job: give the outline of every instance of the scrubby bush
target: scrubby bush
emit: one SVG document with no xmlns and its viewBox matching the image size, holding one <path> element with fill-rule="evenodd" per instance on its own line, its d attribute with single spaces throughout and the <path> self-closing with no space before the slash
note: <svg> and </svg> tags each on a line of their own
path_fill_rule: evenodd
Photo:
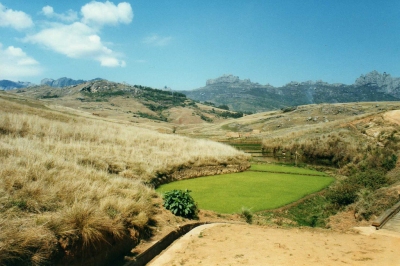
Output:
<svg viewBox="0 0 400 266">
<path fill-rule="evenodd" d="M 217 108 L 225 110 L 230 110 L 229 107 L 230 106 L 225 105 L 221 105 L 217 107 Z"/>
<path fill-rule="evenodd" d="M 297 109 L 297 106 L 288 106 L 290 107 L 285 107 L 281 108 L 282 112 L 284 113 L 293 111 Z"/>
<path fill-rule="evenodd" d="M 351 204 L 355 202 L 357 198 L 357 192 L 359 188 L 360 187 L 356 184 L 352 182 L 346 181 L 342 181 L 335 186 L 331 188 L 330 189 L 327 194 L 327 199 L 333 204 L 339 206 L 337 207 L 345 206 Z"/>
<path fill-rule="evenodd" d="M 171 211 L 174 215 L 181 216 L 187 218 L 193 218 L 197 217 L 198 210 L 197 205 L 191 195 L 189 190 L 171 190 L 173 191 L 166 192 L 163 197 L 164 201 L 163 205 L 166 209 Z"/>
<path fill-rule="evenodd" d="M 385 172 L 379 169 L 370 169 L 367 171 L 363 172 L 359 172 L 354 175 L 349 178 L 351 178 L 353 183 L 355 183 L 360 187 L 375 190 L 388 184 L 388 180 L 386 176 L 385 177 Z"/>
<path fill-rule="evenodd" d="M 247 223 L 251 224 L 253 219 L 253 212 L 252 214 L 251 209 L 244 207 L 242 207 L 241 214 L 241 216 L 245 219 Z"/>
</svg>

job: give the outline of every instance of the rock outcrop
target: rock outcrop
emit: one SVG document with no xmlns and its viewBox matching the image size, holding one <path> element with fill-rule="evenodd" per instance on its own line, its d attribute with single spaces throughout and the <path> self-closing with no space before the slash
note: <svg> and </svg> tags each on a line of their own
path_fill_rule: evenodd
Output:
<svg viewBox="0 0 400 266">
<path fill-rule="evenodd" d="M 400 98 L 400 78 L 395 78 L 385 72 L 382 74 L 376 71 L 373 71 L 365 75 L 361 75 L 356 81 L 354 85 L 358 87 L 363 86 L 377 87 L 378 88 L 383 92 Z"/>
</svg>

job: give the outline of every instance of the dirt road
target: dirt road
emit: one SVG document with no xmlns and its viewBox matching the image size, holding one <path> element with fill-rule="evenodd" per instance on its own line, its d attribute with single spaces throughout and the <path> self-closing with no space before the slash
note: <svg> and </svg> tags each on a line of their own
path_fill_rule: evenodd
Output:
<svg viewBox="0 0 400 266">
<path fill-rule="evenodd" d="M 147 265 L 153 266 L 170 265 L 300 265 L 384 265 L 391 266 L 400 265 L 399 251 L 400 241 L 400 234 L 381 230 L 377 231 L 373 228 L 363 228 L 363 234 L 357 233 L 342 233 L 321 229 L 279 229 L 250 225 L 226 224 L 211 224 L 204 227 L 199 227 L 177 241 L 168 249 Z"/>
</svg>

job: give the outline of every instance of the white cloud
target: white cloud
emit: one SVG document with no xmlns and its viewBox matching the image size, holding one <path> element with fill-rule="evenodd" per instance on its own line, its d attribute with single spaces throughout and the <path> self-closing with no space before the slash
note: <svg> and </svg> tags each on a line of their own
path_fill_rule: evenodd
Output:
<svg viewBox="0 0 400 266">
<path fill-rule="evenodd" d="M 117 6 L 114 3 L 107 1 L 103 3 L 101 2 L 93 1 L 81 7 L 81 12 L 83 16 L 82 21 L 83 23 L 93 25 L 98 25 L 100 26 L 109 24 L 112 25 L 116 25 L 119 23 L 129 24 L 133 18 L 133 12 L 130 4 L 126 2 L 119 3 Z"/>
<path fill-rule="evenodd" d="M 77 12 L 73 11 L 74 10 L 69 10 L 64 14 L 55 13 L 53 7 L 49 6 L 46 6 L 42 8 L 42 12 L 46 17 L 50 18 L 54 18 L 58 19 L 62 21 L 68 22 L 72 22 L 78 20 L 78 16 Z"/>
<path fill-rule="evenodd" d="M 147 37 L 143 39 L 143 42 L 146 44 L 148 44 L 156 46 L 165 46 L 169 44 L 172 39 L 172 37 L 162 37 L 156 34 L 154 34 L 152 35 Z"/>
<path fill-rule="evenodd" d="M 20 79 L 24 77 L 29 77 L 41 75 L 43 71 L 39 63 L 33 58 L 27 55 L 21 48 L 10 46 L 4 49 L 0 42 L 0 79 L 8 79 L 15 80 Z"/>
<path fill-rule="evenodd" d="M 102 66 L 113 67 L 119 66 L 123 67 L 126 65 L 124 61 L 118 59 L 118 54 L 105 46 L 102 42 L 100 36 L 98 36 L 96 30 L 80 22 L 76 22 L 69 25 L 59 24 L 55 24 L 50 28 L 45 29 L 34 35 L 28 36 L 24 39 L 25 41 L 42 45 L 54 51 L 72 58 L 89 58 L 100 62 Z"/>
<path fill-rule="evenodd" d="M 54 10 L 53 7 L 49 6 L 46 6 L 42 8 L 42 13 L 47 16 L 51 16 L 50 17 L 54 14 Z"/>
<path fill-rule="evenodd" d="M 99 58 L 99 62 L 100 60 L 102 66 L 111 67 L 116 67 L 120 66 L 121 67 L 125 67 L 126 65 L 125 61 L 121 60 L 121 61 L 115 58 L 116 57 L 106 56 L 100 56 Z"/>
<path fill-rule="evenodd" d="M 34 25 L 32 20 L 29 15 L 21 11 L 16 11 L 7 8 L 0 3 L 0 27 L 11 27 L 15 29 L 20 30 L 31 27 Z"/>
</svg>

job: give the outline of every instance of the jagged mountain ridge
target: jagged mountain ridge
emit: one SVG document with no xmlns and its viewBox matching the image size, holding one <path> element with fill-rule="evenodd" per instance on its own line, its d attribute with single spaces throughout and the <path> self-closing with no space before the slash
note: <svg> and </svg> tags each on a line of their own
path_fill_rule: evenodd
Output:
<svg viewBox="0 0 400 266">
<path fill-rule="evenodd" d="M 75 80 L 70 78 L 64 77 L 58 79 L 57 80 L 45 78 L 46 79 L 41 80 L 41 85 L 47 85 L 51 87 L 61 88 L 71 86 L 82 84 L 88 82 L 87 80 Z M 97 78 L 95 79 L 89 80 L 89 82 L 93 81 L 102 80 L 101 78 Z"/>
<path fill-rule="evenodd" d="M 267 111 L 292 106 L 309 104 L 328 103 L 362 102 L 373 101 L 400 101 L 400 78 L 395 78 L 385 73 L 381 74 L 375 70 L 365 75 L 362 75 L 351 85 L 337 83 L 331 84 L 321 81 L 291 82 L 281 87 L 274 87 L 268 84 L 264 85 L 257 83 L 253 83 L 249 79 L 241 80 L 237 76 L 229 75 L 224 75 L 218 78 L 208 80 L 205 87 L 189 91 L 182 91 L 187 97 L 199 101 L 208 102 L 212 102 L 218 105 L 224 104 L 229 106 L 233 110 L 257 112 Z"/>
</svg>

